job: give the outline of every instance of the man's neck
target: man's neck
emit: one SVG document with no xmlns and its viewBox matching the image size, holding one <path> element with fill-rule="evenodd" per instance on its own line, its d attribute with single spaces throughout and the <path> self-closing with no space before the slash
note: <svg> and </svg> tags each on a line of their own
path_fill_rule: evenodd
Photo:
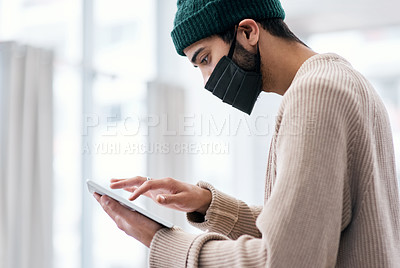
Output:
<svg viewBox="0 0 400 268">
<path fill-rule="evenodd" d="M 261 31 L 264 33 L 260 35 L 260 43 L 259 41 L 261 57 L 261 70 L 264 78 L 263 83 L 263 91 L 276 93 L 283 96 L 291 84 L 298 70 L 305 61 L 311 57 L 317 54 L 309 48 L 298 42 L 290 41 L 273 36 L 265 31 Z"/>
</svg>

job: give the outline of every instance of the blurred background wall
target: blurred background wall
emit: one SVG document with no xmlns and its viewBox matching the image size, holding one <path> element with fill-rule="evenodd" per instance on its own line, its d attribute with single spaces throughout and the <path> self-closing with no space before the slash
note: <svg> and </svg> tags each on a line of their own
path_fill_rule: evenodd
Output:
<svg viewBox="0 0 400 268">
<path fill-rule="evenodd" d="M 120 231 L 89 195 L 85 186 L 86 179 L 90 178 L 107 183 L 109 179 L 142 175 L 157 178 L 169 176 L 192 183 L 202 180 L 209 181 L 218 188 L 251 204 L 262 205 L 265 172 L 270 139 L 274 129 L 275 115 L 281 100 L 280 96 L 262 93 L 250 117 L 224 104 L 204 89 L 201 74 L 183 57 L 177 56 L 170 37 L 177 0 L 114 0 L 0 0 L 0 42 L 12 41 L 54 51 L 52 114 L 53 119 L 52 144 L 52 183 L 51 226 L 48 230 L 52 240 L 51 267 L 64 268 L 76 267 L 89 268 L 146 267 L 148 251 L 140 244 Z M 386 104 L 392 124 L 398 171 L 400 171 L 400 32 L 400 2 L 395 0 L 281 0 L 287 14 L 286 22 L 295 33 L 317 52 L 334 52 L 345 57 L 370 80 Z M 189 231 L 196 232 L 186 224 L 184 213 L 169 213 L 164 215 Z M 4 191 L 5 177 L 1 177 L 0 190 Z M 0 199 L 0 209 L 6 206 L 4 199 Z M 144 205 L 151 207 L 150 203 L 143 199 Z M 1 221 L 6 222 L 2 212 Z M 5 74 L 4 66 L 0 73 Z"/>
</svg>

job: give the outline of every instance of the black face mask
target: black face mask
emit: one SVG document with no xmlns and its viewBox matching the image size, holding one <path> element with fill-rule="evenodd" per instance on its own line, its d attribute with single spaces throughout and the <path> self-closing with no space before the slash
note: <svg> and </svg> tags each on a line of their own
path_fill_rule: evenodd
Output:
<svg viewBox="0 0 400 268">
<path fill-rule="evenodd" d="M 236 41 L 236 30 L 235 35 L 229 51 L 228 56 L 223 56 L 216 66 L 206 84 L 205 88 L 223 101 L 244 112 L 250 115 L 257 99 L 261 91 L 262 81 L 262 76 L 260 70 L 260 55 L 257 44 L 257 54 L 256 71 L 254 72 L 246 71 L 233 62 L 232 57 L 234 52 Z"/>
</svg>

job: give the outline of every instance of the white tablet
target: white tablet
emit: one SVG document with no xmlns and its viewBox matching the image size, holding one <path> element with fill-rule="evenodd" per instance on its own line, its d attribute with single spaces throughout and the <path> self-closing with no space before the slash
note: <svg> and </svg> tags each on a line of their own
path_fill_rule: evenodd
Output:
<svg viewBox="0 0 400 268">
<path fill-rule="evenodd" d="M 107 189 L 91 180 L 87 180 L 87 183 L 88 189 L 92 194 L 95 192 L 101 195 L 106 195 L 112 198 L 120 203 L 129 209 L 133 211 L 136 211 L 145 216 L 155 221 L 164 226 L 169 228 L 173 227 L 173 224 L 167 221 L 140 207 L 136 205 L 132 202 L 125 198 L 112 191 L 112 189 Z"/>
</svg>

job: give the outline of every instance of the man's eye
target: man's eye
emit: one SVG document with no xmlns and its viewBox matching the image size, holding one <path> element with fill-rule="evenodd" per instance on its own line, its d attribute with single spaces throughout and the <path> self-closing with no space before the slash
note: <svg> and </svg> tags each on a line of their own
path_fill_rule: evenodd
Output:
<svg viewBox="0 0 400 268">
<path fill-rule="evenodd" d="M 208 62 L 208 56 L 207 56 L 205 57 L 201 60 L 202 65 L 203 64 L 207 64 Z"/>
</svg>

